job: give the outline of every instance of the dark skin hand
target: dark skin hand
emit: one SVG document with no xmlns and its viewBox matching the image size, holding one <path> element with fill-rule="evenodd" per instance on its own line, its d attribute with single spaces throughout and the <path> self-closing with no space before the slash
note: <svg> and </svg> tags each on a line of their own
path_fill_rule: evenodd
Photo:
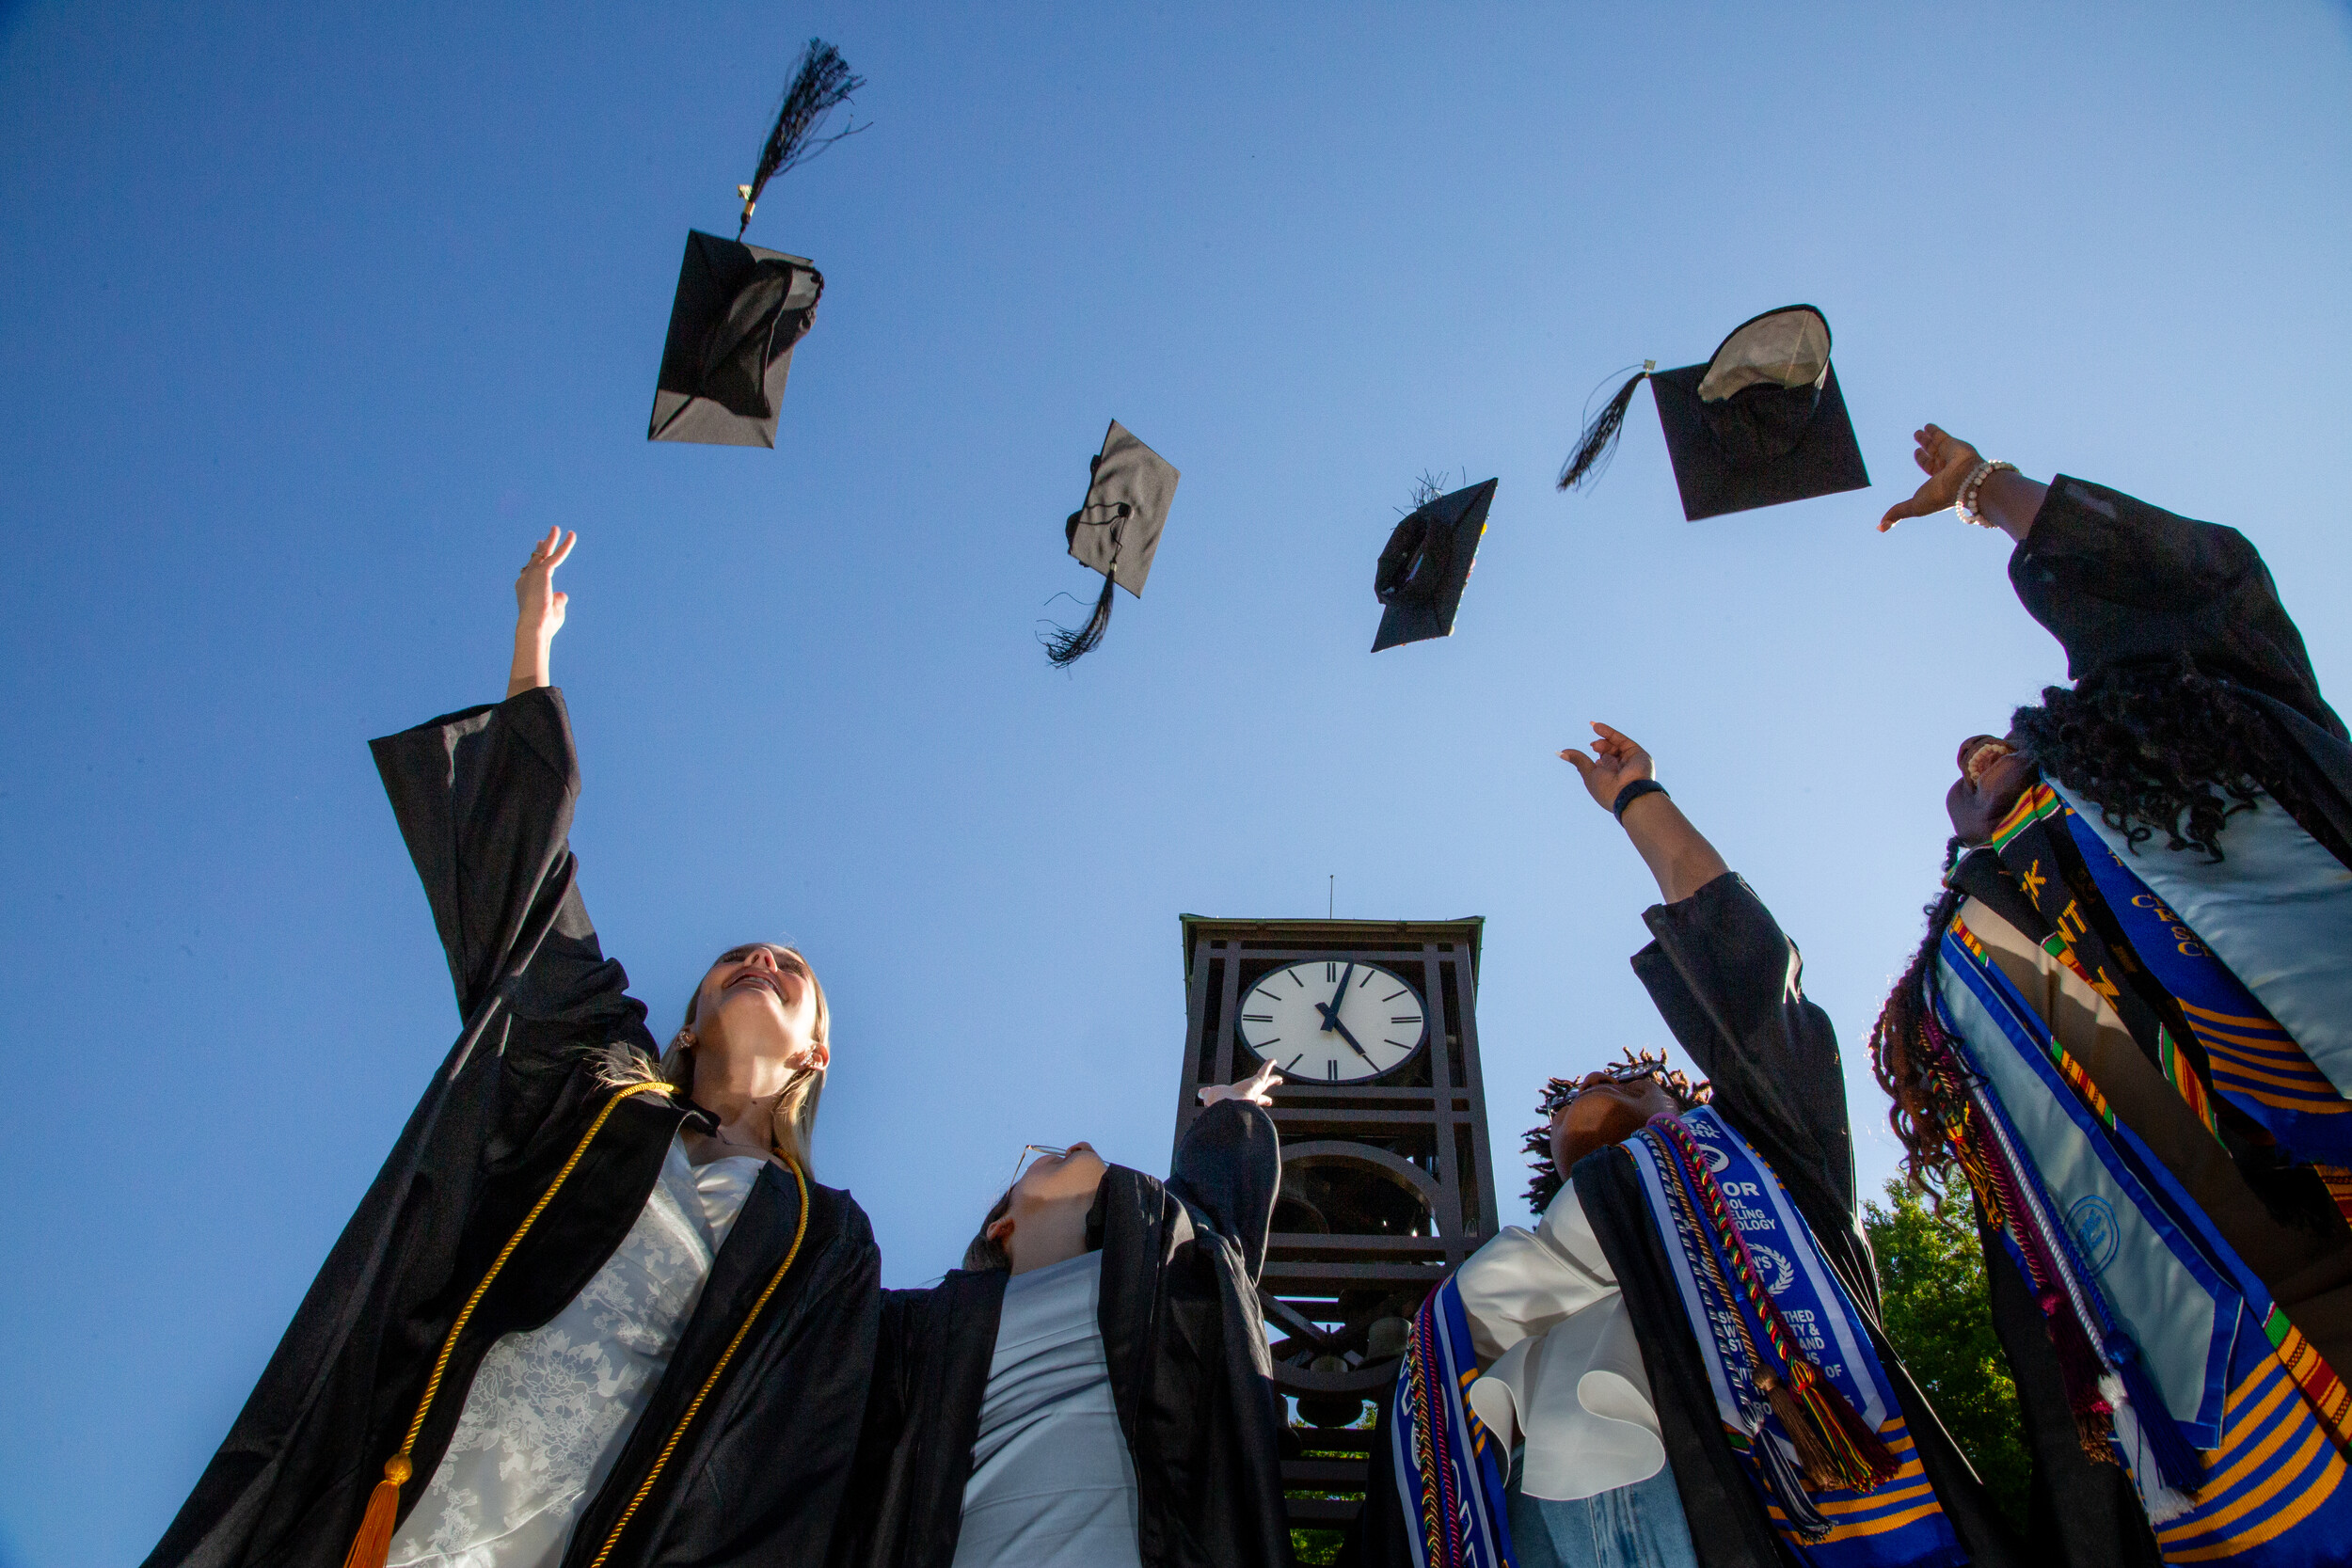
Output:
<svg viewBox="0 0 2352 1568">
<path fill-rule="evenodd" d="M 1964 740 L 1956 758 L 1961 775 L 1947 793 L 1947 809 L 1955 832 L 1970 846 L 1989 843 L 1996 827 L 2037 776 L 2034 764 L 2008 739 L 1979 735 Z"/>
<path fill-rule="evenodd" d="M 1883 516 L 1878 531 L 1883 533 L 1906 518 L 1926 516 L 1957 504 L 1963 483 L 1979 460 L 1979 451 L 1931 422 L 1915 433 L 1915 463 L 1928 477 L 1910 499 L 1894 504 Z M 1987 476 L 1977 496 L 1977 506 L 1988 523 L 2021 543 L 2031 531 L 2047 487 L 2020 474 L 2002 470 Z"/>
<path fill-rule="evenodd" d="M 1553 1115 L 1549 1127 L 1554 1168 L 1565 1178 L 1580 1159 L 1598 1148 L 1617 1144 L 1633 1135 L 1655 1115 L 1678 1115 L 1680 1108 L 1674 1097 L 1652 1077 L 1629 1082 L 1608 1083 L 1601 1073 L 1587 1074 L 1586 1087 Z"/>
</svg>

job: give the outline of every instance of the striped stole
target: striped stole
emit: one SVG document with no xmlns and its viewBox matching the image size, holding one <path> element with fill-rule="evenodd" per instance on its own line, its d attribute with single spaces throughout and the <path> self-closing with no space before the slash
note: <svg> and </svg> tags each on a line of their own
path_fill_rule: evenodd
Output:
<svg viewBox="0 0 2352 1568">
<path fill-rule="evenodd" d="M 1705 1364 L 1724 1431 L 1786 1548 L 1816 1568 L 1936 1568 L 1967 1560 L 1914 1450 L 1901 1410 L 1863 1323 L 1769 1164 L 1711 1109 L 1700 1106 L 1677 1118 L 1661 1117 L 1628 1143 Z"/>
<path fill-rule="evenodd" d="M 2344 1561 L 2352 1532 L 2352 1492 L 2338 1436 L 2343 1386 L 2130 1128 L 2119 1125 L 2092 1084 L 1959 919 L 1945 933 L 1929 992 L 1934 1040 L 1969 1089 L 1970 1116 L 1952 1134 L 1956 1150 L 2042 1303 L 2063 1370 L 2088 1355 L 2087 1376 L 2070 1375 L 2069 1397 L 2138 1489 L 2168 1563 L 2231 1561 L 2251 1568 L 2310 1568 Z"/>
<path fill-rule="evenodd" d="M 1457 1285 L 1451 1276 L 1432 1292 L 1416 1315 L 1396 1386 L 1391 1434 L 1414 1568 L 1515 1568 L 1506 1514 L 1505 1478 L 1509 1458 L 1470 1408 L 1464 1395 L 1480 1373 Z"/>
</svg>

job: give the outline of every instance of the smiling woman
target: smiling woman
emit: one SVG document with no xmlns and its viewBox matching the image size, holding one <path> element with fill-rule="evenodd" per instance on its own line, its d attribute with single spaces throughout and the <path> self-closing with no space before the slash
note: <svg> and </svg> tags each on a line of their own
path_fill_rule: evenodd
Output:
<svg viewBox="0 0 2352 1568">
<path fill-rule="evenodd" d="M 731 948 L 717 958 L 688 1003 L 683 1022 L 658 1064 L 650 1064 L 642 1053 L 617 1041 L 608 1052 L 603 1079 L 615 1087 L 654 1081 L 669 1085 L 717 1120 L 715 1131 L 691 1128 L 685 1135 L 698 1164 L 730 1151 L 781 1160 L 787 1168 L 811 1169 L 815 1124 L 829 1056 L 829 1010 L 823 990 L 803 956 L 790 946 L 755 942 Z"/>
<path fill-rule="evenodd" d="M 549 647 L 567 608 L 551 578 L 575 542 L 550 530 L 517 579 L 518 624 L 506 701 L 446 716 L 374 743 L 375 757 L 442 936 L 466 1025 L 224 1444 L 149 1563 L 329 1568 L 532 1568 L 690 1560 L 821 1564 L 863 1411 L 879 1323 L 879 1254 L 855 1201 L 809 1180 L 809 1148 L 830 1050 L 826 1000 L 807 961 L 792 948 L 756 942 L 729 949 L 707 971 L 660 1059 L 621 966 L 604 957 L 580 896 L 567 832 L 580 781 L 565 708 L 548 681 Z"/>
</svg>

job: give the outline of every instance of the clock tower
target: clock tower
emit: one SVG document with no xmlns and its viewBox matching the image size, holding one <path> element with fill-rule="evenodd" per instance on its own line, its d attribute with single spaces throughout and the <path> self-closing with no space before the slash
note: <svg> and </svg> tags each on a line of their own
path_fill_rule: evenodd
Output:
<svg viewBox="0 0 2352 1568">
<path fill-rule="evenodd" d="M 1410 1319 L 1429 1291 L 1499 1229 L 1475 1018 L 1476 981 L 1483 921 L 1236 920 L 1182 916 L 1188 1022 L 1174 1133 L 1181 1144 L 1203 1085 L 1233 1082 L 1270 1059 L 1286 1079 L 1272 1106 L 1285 1166 L 1259 1292 L 1271 1337 L 1274 1377 L 1290 1415 L 1282 1470 L 1294 1527 L 1343 1528 L 1361 1507 L 1371 1439 L 1370 1403 L 1394 1382 Z"/>
</svg>

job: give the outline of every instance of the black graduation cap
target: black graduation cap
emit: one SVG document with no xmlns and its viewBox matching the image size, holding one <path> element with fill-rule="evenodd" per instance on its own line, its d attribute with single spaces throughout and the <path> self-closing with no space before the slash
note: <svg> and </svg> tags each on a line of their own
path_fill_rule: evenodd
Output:
<svg viewBox="0 0 2352 1568">
<path fill-rule="evenodd" d="M 690 230 L 648 428 L 648 439 L 771 447 L 794 345 L 810 330 L 823 277 L 808 259 L 741 244 L 741 236 L 767 182 L 865 127 L 853 125 L 832 135 L 818 135 L 832 112 L 864 85 L 832 45 L 812 38 L 786 93 L 751 183 L 737 187 L 743 205 L 735 241 Z"/>
<path fill-rule="evenodd" d="M 1869 481 L 1830 358 L 1831 332 L 1823 313 L 1811 305 L 1795 305 L 1760 314 L 1731 332 L 1707 363 L 1660 372 L 1650 360 L 1626 383 L 1587 426 L 1558 481 L 1561 490 L 1580 487 L 1604 469 L 1633 392 L 1645 378 L 1651 385 L 1688 521 L 1867 487 Z"/>
<path fill-rule="evenodd" d="M 1140 598 L 1180 477 L 1179 471 L 1112 420 L 1099 454 L 1090 459 L 1091 479 L 1083 506 L 1067 519 L 1065 530 L 1069 555 L 1105 577 L 1090 619 L 1080 628 L 1057 628 L 1045 641 L 1051 663 L 1064 668 L 1097 646 L 1107 627 L 1115 585 Z"/>
<path fill-rule="evenodd" d="M 1372 651 L 1426 639 L 1450 636 L 1499 480 L 1492 480 L 1428 499 L 1398 523 L 1380 557 L 1375 575 L 1375 594 L 1385 608 Z"/>
</svg>

